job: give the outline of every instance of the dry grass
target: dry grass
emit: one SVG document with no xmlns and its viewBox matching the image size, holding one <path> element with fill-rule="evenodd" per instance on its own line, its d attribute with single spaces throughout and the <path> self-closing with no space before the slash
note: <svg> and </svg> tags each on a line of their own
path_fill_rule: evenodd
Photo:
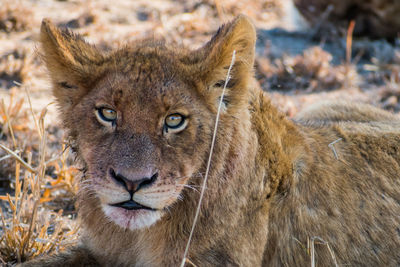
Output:
<svg viewBox="0 0 400 267">
<path fill-rule="evenodd" d="M 2 144 L 13 149 L 16 149 L 18 137 L 21 135 L 19 134 L 28 135 L 28 129 L 27 125 L 28 119 L 27 112 L 22 111 L 22 107 L 24 103 L 24 99 L 20 98 L 16 99 L 16 90 L 11 90 L 10 94 L 10 98 L 7 106 L 2 98 L 0 104 L 0 139 Z M 13 172 L 15 168 L 15 163 L 9 160 L 12 156 L 4 151 L 5 150 L 0 150 L 0 174 L 2 177 L 6 177 Z M 26 146 L 19 146 L 20 150 L 16 150 L 18 154 L 22 148 L 23 151 Z M 0 184 L 4 187 L 6 185 Z M 25 139 L 28 141 L 30 139 Z"/>
<path fill-rule="evenodd" d="M 355 87 L 359 86 L 360 80 L 355 65 L 350 64 L 332 65 L 333 55 L 318 46 L 315 46 L 304 51 L 302 55 L 294 56 L 285 56 L 275 60 L 272 64 L 267 58 L 260 58 L 258 61 L 258 71 L 263 76 L 259 77 L 262 81 L 263 87 L 269 90 L 291 91 L 292 90 L 302 91 L 307 93 L 324 90 L 332 90 L 344 88 Z"/>
<path fill-rule="evenodd" d="M 77 238 L 77 228 L 74 221 L 62 216 L 63 209 L 56 211 L 45 208 L 48 203 L 66 195 L 70 198 L 74 195 L 77 189 L 76 177 L 77 171 L 73 168 L 67 166 L 67 154 L 64 147 L 58 156 L 49 159 L 47 153 L 47 134 L 45 130 L 44 121 L 46 113 L 46 107 L 37 117 L 31 108 L 31 119 L 36 129 L 38 145 L 38 150 L 35 154 L 30 151 L 21 154 L 21 140 L 15 136 L 14 132 L 25 129 L 16 123 L 22 121 L 18 114 L 21 114 L 22 99 L 15 103 L 11 103 L 7 108 L 3 101 L 0 111 L 3 129 L 2 134 L 12 140 L 10 148 L 0 143 L 0 148 L 7 152 L 7 156 L 15 160 L 15 179 L 13 183 L 13 194 L 0 195 L 0 200 L 4 201 L 1 213 L 0 242 L 0 258 L 2 262 L 19 262 L 31 259 L 39 255 L 61 250 L 66 246 L 74 243 Z M 55 178 L 47 174 L 51 167 Z"/>
</svg>

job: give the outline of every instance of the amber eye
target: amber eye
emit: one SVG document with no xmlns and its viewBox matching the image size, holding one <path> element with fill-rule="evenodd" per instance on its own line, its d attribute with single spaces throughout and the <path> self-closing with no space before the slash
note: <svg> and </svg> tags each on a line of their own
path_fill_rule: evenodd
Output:
<svg viewBox="0 0 400 267">
<path fill-rule="evenodd" d="M 176 113 L 174 114 L 168 115 L 165 119 L 165 131 L 168 132 L 168 130 L 172 130 L 173 132 L 177 132 L 182 130 L 186 127 L 187 123 L 186 118 L 182 115 L 178 113 Z"/>
<path fill-rule="evenodd" d="M 104 123 L 109 124 L 114 124 L 117 118 L 117 113 L 115 110 L 107 108 L 100 108 L 96 109 L 96 115 L 99 121 L 104 124 Z"/>
</svg>

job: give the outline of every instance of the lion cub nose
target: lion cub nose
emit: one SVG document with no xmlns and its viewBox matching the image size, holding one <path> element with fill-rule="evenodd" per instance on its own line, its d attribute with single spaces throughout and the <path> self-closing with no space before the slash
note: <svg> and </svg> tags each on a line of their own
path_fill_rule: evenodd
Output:
<svg viewBox="0 0 400 267">
<path fill-rule="evenodd" d="M 129 179 L 123 175 L 114 171 L 114 169 L 110 168 L 109 172 L 110 176 L 116 183 L 121 185 L 132 195 L 139 190 L 144 187 L 150 186 L 157 180 L 158 174 L 158 173 L 153 174 L 151 177 L 145 177 L 137 179 L 133 178 Z"/>
</svg>

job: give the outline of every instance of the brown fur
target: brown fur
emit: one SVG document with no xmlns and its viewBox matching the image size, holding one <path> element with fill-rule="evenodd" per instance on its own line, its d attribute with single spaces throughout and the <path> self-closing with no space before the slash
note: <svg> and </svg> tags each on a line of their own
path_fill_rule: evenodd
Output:
<svg viewBox="0 0 400 267">
<path fill-rule="evenodd" d="M 219 97 L 233 51 L 237 53 L 231 81 L 227 89 L 226 106 L 221 115 L 211 169 L 204 200 L 188 257 L 197 266 L 305 266 L 311 264 L 306 241 L 317 237 L 327 242 L 340 265 L 400 265 L 400 227 L 400 120 L 393 115 L 367 105 L 352 106 L 348 103 L 322 105 L 302 114 L 294 121 L 289 120 L 272 105 L 265 93 L 258 88 L 253 77 L 255 30 L 248 18 L 240 16 L 232 22 L 222 27 L 208 44 L 196 51 L 174 48 L 160 42 L 141 41 L 107 54 L 84 42 L 80 37 L 56 28 L 46 19 L 42 25 L 41 39 L 43 56 L 53 82 L 53 90 L 60 107 L 62 120 L 70 136 L 72 145 L 86 169 L 79 196 L 79 213 L 83 228 L 81 248 L 29 262 L 29 266 L 64 266 L 67 257 L 71 266 L 97 263 L 104 266 L 176 266 L 180 263 L 192 224 L 199 193 L 182 185 L 200 186 L 210 146 Z M 128 178 L 150 169 L 159 171 L 158 181 L 148 189 L 144 189 L 143 197 L 154 194 L 164 200 L 155 202 L 163 214 L 158 221 L 144 228 L 129 230 L 106 217 L 101 206 L 111 199 L 126 195 L 125 191 L 111 180 L 107 171 L 110 166 L 124 172 Z M 108 104 L 120 114 L 115 128 L 107 128 L 97 121 L 94 110 L 97 103 Z M 188 126 L 180 133 L 165 133 L 162 129 L 164 116 L 177 112 L 187 114 Z M 315 244 L 316 262 L 319 266 L 333 265 L 333 260 L 327 246 Z M 333 147 L 328 145 L 341 138 Z"/>
</svg>

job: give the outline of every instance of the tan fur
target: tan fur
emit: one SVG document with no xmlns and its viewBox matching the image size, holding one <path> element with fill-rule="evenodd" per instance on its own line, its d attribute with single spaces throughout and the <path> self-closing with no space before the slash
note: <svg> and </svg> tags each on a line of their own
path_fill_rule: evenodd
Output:
<svg viewBox="0 0 400 267">
<path fill-rule="evenodd" d="M 75 35 L 55 28 L 48 20 L 43 21 L 41 37 L 43 56 L 53 82 L 53 91 L 60 107 L 62 120 L 80 160 L 85 167 L 78 204 L 83 233 L 80 247 L 60 254 L 41 258 L 26 264 L 30 266 L 100 265 L 107 266 L 179 266 L 190 231 L 199 195 L 197 191 L 202 181 L 210 146 L 219 97 L 233 51 L 237 53 L 231 81 L 227 89 L 226 108 L 221 116 L 207 188 L 188 257 L 197 266 L 306 266 L 311 264 L 306 242 L 317 237 L 328 243 L 339 265 L 359 266 L 400 265 L 400 227 L 400 121 L 393 115 L 367 105 L 353 105 L 349 103 L 330 104 L 312 108 L 292 121 L 279 112 L 257 86 L 253 77 L 255 30 L 248 18 L 241 16 L 223 26 L 210 42 L 198 50 L 192 51 L 149 40 L 140 41 L 119 50 L 104 54 Z M 110 178 L 108 171 L 112 166 L 132 178 L 148 170 L 158 170 L 159 177 L 155 184 L 136 193 L 149 205 L 158 208 L 161 219 L 146 227 L 132 230 L 126 229 L 139 224 L 134 220 L 123 220 L 127 227 L 117 225 L 114 219 L 107 218 L 101 208 L 111 200 L 125 198 L 127 193 Z M 185 113 L 190 121 L 181 133 L 164 133 L 162 127 L 165 116 L 175 112 Z M 118 112 L 119 118 L 114 129 L 101 125 L 94 114 L 95 105 L 106 104 Z M 331 266 L 334 260 L 326 245 L 315 244 L 317 266 Z"/>
<path fill-rule="evenodd" d="M 324 101 L 326 102 L 317 103 L 310 106 L 301 111 L 297 116 L 297 120 L 302 121 L 302 123 L 312 123 L 316 124 L 331 123 L 343 121 L 348 121 L 365 123 L 372 122 L 388 122 L 393 123 L 399 119 L 398 115 L 397 118 L 392 114 L 380 109 L 374 108 L 369 105 L 365 104 L 357 103 L 346 101 L 338 101 L 334 102 L 328 101 Z"/>
</svg>

